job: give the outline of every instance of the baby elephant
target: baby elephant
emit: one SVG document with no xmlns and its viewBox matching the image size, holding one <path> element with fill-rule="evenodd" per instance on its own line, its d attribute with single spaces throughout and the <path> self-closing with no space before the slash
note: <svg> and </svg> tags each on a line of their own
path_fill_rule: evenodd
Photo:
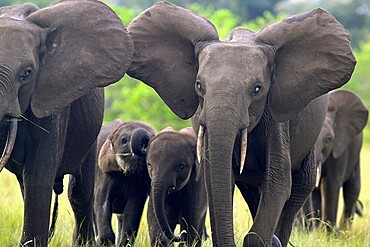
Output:
<svg viewBox="0 0 370 247">
<path fill-rule="evenodd" d="M 182 240 L 188 246 L 201 246 L 201 236 L 205 233 L 205 221 L 207 206 L 207 201 L 204 172 L 202 167 L 196 160 L 196 137 L 192 128 L 186 128 L 177 132 L 170 128 L 166 128 L 155 136 L 151 141 L 148 149 L 147 162 L 149 175 L 152 180 L 147 217 L 148 221 L 150 238 L 152 246 L 167 246 L 173 241 L 177 242 Z M 173 232 L 177 224 L 180 224 L 181 232 L 181 237 L 174 236 Z"/>
<path fill-rule="evenodd" d="M 98 150 L 100 150 L 98 158 L 98 165 L 100 169 L 96 169 L 95 185 L 94 206 L 95 222 L 94 227 L 98 245 L 109 245 L 115 243 L 115 237 L 111 225 L 112 212 L 117 214 L 117 233 L 118 235 L 116 243 L 119 246 L 133 243 L 137 233 L 145 202 L 149 194 L 150 186 L 150 179 L 148 175 L 146 164 L 147 147 L 149 142 L 155 135 L 155 131 L 149 126 L 140 122 L 124 122 L 120 120 L 116 120 L 103 126 L 98 137 Z"/>
<path fill-rule="evenodd" d="M 343 188 L 344 208 L 340 225 L 344 226 L 352 220 L 355 212 L 359 210 L 357 204 L 361 186 L 360 175 L 360 155 L 363 139 L 363 129 L 367 123 L 368 115 L 368 111 L 365 107 L 360 98 L 351 92 L 344 90 L 338 90 L 330 93 L 328 111 L 324 123 L 317 141 L 315 145 L 315 152 L 318 172 L 317 183 L 319 190 L 315 190 L 312 195 L 313 208 L 315 212 L 320 212 L 323 220 L 329 224 L 329 232 L 336 224 L 338 205 L 338 200 L 341 187 Z"/>
</svg>

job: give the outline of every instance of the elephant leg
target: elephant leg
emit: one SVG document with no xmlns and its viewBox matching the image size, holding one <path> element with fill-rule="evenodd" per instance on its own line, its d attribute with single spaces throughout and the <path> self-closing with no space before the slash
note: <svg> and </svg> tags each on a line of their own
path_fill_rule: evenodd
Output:
<svg viewBox="0 0 370 247">
<path fill-rule="evenodd" d="M 329 232 L 330 232 L 335 229 L 336 224 L 339 196 L 340 191 L 340 187 L 337 182 L 334 184 L 331 180 L 330 182 L 328 177 L 323 177 L 321 180 L 321 184 L 322 204 L 322 218 L 325 223 L 326 221 L 326 227 Z"/>
<path fill-rule="evenodd" d="M 31 119 L 37 124 L 44 127 L 48 132 L 38 128 L 31 128 L 29 133 L 27 142 L 32 143 L 27 148 L 27 153 L 25 159 L 23 175 L 24 199 L 24 218 L 23 233 L 21 241 L 22 246 L 47 246 L 48 241 L 52 193 L 57 171 L 61 161 L 62 154 L 64 150 L 64 144 L 63 139 L 67 123 L 64 118 L 58 115 L 53 115 L 40 120 L 36 119 Z"/>
<path fill-rule="evenodd" d="M 345 228 L 346 227 L 350 224 L 353 219 L 356 209 L 357 201 L 359 197 L 361 185 L 360 171 L 360 167 L 358 164 L 353 174 L 349 179 L 349 180 L 344 183 L 343 187 L 344 207 L 342 216 L 340 222 L 340 226 Z"/>
<path fill-rule="evenodd" d="M 118 241 L 118 246 L 124 246 L 133 244 L 137 235 L 140 224 L 140 220 L 142 215 L 145 202 L 147 197 L 146 194 L 139 194 L 134 198 L 127 201 L 123 214 L 123 226 L 120 230 L 118 234 L 119 234 Z"/>
<path fill-rule="evenodd" d="M 314 153 L 312 149 L 309 154 L 305 157 L 301 163 L 300 169 L 292 173 L 292 181 L 291 194 L 289 198 L 285 204 L 280 217 L 275 233 L 280 240 L 283 246 L 287 246 L 290 236 L 292 229 L 293 223 L 297 213 L 302 207 L 308 197 L 313 190 L 315 185 L 316 173 L 316 168 L 314 158 Z"/>
<path fill-rule="evenodd" d="M 97 246 L 112 245 L 114 245 L 115 241 L 115 236 L 113 230 L 111 226 L 112 212 L 112 206 L 109 200 L 105 200 L 104 202 L 96 204 L 94 204 L 99 206 L 99 209 L 95 209 L 96 215 L 96 226 L 97 230 L 96 232 L 97 240 L 96 238 L 97 243 Z M 118 221 L 117 224 L 119 223 Z"/>
<path fill-rule="evenodd" d="M 200 212 L 195 211 L 200 209 L 198 208 L 191 208 L 192 205 L 197 205 L 191 200 L 188 202 L 190 203 L 189 207 L 183 209 L 180 216 L 180 226 L 181 236 L 184 241 L 184 246 L 201 246 L 202 239 L 201 238 L 203 232 L 205 228 L 204 219 L 205 215 L 201 215 Z"/>
<path fill-rule="evenodd" d="M 313 216 L 318 219 L 320 219 L 322 214 L 322 211 L 321 206 L 322 208 L 321 194 L 320 189 L 314 189 L 314 190 L 311 195 L 313 210 L 314 208 L 314 212 Z"/>
<path fill-rule="evenodd" d="M 48 238 L 50 211 L 53 185 L 55 172 L 46 168 L 45 172 L 45 166 L 41 166 L 34 164 L 31 170 L 28 166 L 25 169 L 23 181 L 24 181 L 24 218 L 23 233 L 21 241 L 21 246 L 47 246 Z M 41 177 L 37 174 L 42 174 L 42 177 Z"/>
<path fill-rule="evenodd" d="M 312 191 L 311 193 L 306 200 L 302 208 L 303 209 L 298 211 L 302 213 L 303 220 L 302 222 L 305 229 L 309 231 L 312 231 L 315 226 L 315 220 L 317 217 L 317 215 L 313 206 Z"/>
<path fill-rule="evenodd" d="M 120 245 L 123 241 L 124 236 L 123 232 L 124 233 L 123 227 L 124 221 L 124 214 L 116 214 L 116 221 L 117 219 L 116 227 L 116 231 L 117 235 L 116 240 L 116 246 L 120 246 Z"/>
<path fill-rule="evenodd" d="M 292 184 L 291 165 L 291 160 L 289 151 L 289 142 L 290 138 L 288 135 L 289 131 L 287 130 L 288 126 L 285 124 L 278 124 L 269 127 L 275 131 L 270 131 L 266 143 L 265 164 L 265 176 L 260 187 L 260 198 L 258 208 L 251 228 L 249 232 L 245 237 L 243 242 L 243 246 L 270 246 L 279 242 L 274 235 L 275 230 L 279 220 L 279 218 L 286 202 L 290 198 Z M 303 200 L 300 206 L 302 206 L 304 200 Z M 299 207 L 293 216 L 294 217 Z"/>
<path fill-rule="evenodd" d="M 68 198 L 70 202 L 73 212 L 74 212 L 75 222 L 73 237 L 74 244 L 79 244 L 88 243 L 94 241 L 93 220 L 93 197 L 94 187 L 95 171 L 96 149 L 92 148 L 82 164 L 79 172 L 70 177 L 68 192 Z"/>
</svg>

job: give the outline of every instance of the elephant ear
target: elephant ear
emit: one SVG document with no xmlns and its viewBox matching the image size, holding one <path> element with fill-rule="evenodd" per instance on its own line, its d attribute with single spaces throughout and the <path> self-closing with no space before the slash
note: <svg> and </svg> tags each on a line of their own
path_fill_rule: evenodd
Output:
<svg viewBox="0 0 370 247">
<path fill-rule="evenodd" d="M 196 157 L 196 146 L 197 138 L 194 131 L 192 127 L 188 127 L 180 130 L 179 133 L 183 134 L 187 139 L 191 142 L 193 151 L 195 165 L 196 177 L 195 176 L 196 181 L 199 181 L 202 169 L 201 165 L 198 161 Z"/>
<path fill-rule="evenodd" d="M 333 157 L 338 158 L 349 144 L 360 133 L 361 133 L 367 122 L 368 116 L 368 111 L 365 106 L 362 102 L 360 98 L 353 93 L 349 91 L 345 90 L 337 90 L 329 94 L 329 100 L 328 113 L 335 113 L 335 124 L 334 131 L 335 135 L 333 147 Z"/>
<path fill-rule="evenodd" d="M 130 64 L 130 59 L 133 53 L 133 44 L 124 25 L 117 15 L 107 6 L 101 2 L 92 0 L 66 0 L 35 12 L 25 19 L 47 30 L 46 51 L 39 70 L 38 79 L 31 103 L 33 113 L 38 117 L 45 117 L 60 109 L 85 94 L 88 90 L 98 87 L 104 87 L 119 80 L 125 73 Z"/>
<path fill-rule="evenodd" d="M 22 20 L 23 20 L 32 13 L 40 9 L 35 5 L 30 3 L 24 3 L 26 4 L 11 6 L 5 6 L 0 8 L 0 17 L 9 17 L 13 19 Z"/>
<path fill-rule="evenodd" d="M 175 132 L 175 130 L 171 127 L 169 126 L 165 128 L 156 134 L 172 131 L 170 132 Z"/>
<path fill-rule="evenodd" d="M 196 110 L 198 105 L 198 97 L 195 91 L 195 84 L 197 72 L 197 67 L 196 46 L 201 43 L 218 40 L 218 35 L 214 26 L 207 20 L 195 14 L 190 11 L 167 2 L 160 2 L 145 11 L 132 21 L 128 28 L 129 33 L 134 43 L 135 49 L 131 67 L 127 73 L 131 76 L 142 81 L 156 90 L 159 95 L 174 113 L 182 119 L 186 119 L 192 116 Z"/>
<path fill-rule="evenodd" d="M 331 15 L 323 9 L 318 8 L 306 13 L 292 16 L 264 28 L 257 33 L 256 42 L 265 45 L 270 50 L 275 51 L 273 83 L 269 92 L 268 105 L 272 115 L 275 120 L 281 122 L 294 118 L 311 100 L 345 84 L 350 78 L 355 67 L 356 61 L 351 49 L 349 35 L 346 29 Z"/>
<path fill-rule="evenodd" d="M 100 150 L 98 157 L 98 165 L 101 170 L 105 173 L 113 172 L 116 171 L 121 171 L 116 161 L 114 152 L 112 148 L 112 143 L 110 138 L 107 138 Z"/>
</svg>

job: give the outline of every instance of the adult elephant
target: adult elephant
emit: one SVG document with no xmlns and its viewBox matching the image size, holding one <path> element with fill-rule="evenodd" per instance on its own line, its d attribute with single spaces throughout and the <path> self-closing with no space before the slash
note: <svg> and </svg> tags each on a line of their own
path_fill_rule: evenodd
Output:
<svg viewBox="0 0 370 247">
<path fill-rule="evenodd" d="M 128 74 L 152 86 L 171 109 L 180 117 L 185 119 L 195 115 L 192 119 L 198 137 L 198 152 L 206 169 L 207 190 L 210 207 L 213 246 L 234 246 L 232 199 L 235 180 L 249 206 L 254 221 L 249 233 L 244 237 L 244 246 L 272 246 L 274 232 L 281 241 L 283 246 L 287 245 L 295 215 L 313 188 L 316 175 L 312 149 L 321 128 L 326 112 L 327 96 L 321 96 L 349 81 L 356 62 L 351 50 L 348 32 L 328 13 L 321 9 L 293 16 L 264 28 L 257 33 L 244 28 L 235 28 L 226 41 L 220 41 L 215 27 L 207 20 L 185 9 L 163 1 L 146 10 L 131 23 L 128 29 L 135 46 L 133 61 Z M 247 159 L 245 170 L 243 166 L 246 155 Z"/>
<path fill-rule="evenodd" d="M 69 197 L 75 217 L 74 241 L 85 242 L 93 239 L 92 216 L 92 205 L 94 178 L 94 168 L 96 157 L 96 139 L 102 123 L 104 104 L 103 87 L 115 82 L 124 75 L 129 65 L 133 50 L 132 42 L 122 21 L 111 9 L 101 2 L 92 0 L 81 1 L 65 0 L 43 9 L 31 4 L 4 7 L 0 9 L 0 102 L 1 135 L 0 146 L 5 150 L 0 162 L 0 171 L 4 166 L 16 175 L 20 185 L 24 201 L 24 218 L 21 245 L 47 246 L 52 190 L 59 194 L 63 189 L 62 180 L 64 174 L 72 174 L 69 189 Z"/>
<path fill-rule="evenodd" d="M 344 209 L 340 224 L 341 228 L 352 222 L 356 210 L 360 215 L 361 203 L 357 203 L 359 197 L 361 184 L 360 169 L 360 156 L 363 140 L 363 131 L 368 119 L 368 110 L 357 95 L 347 90 L 337 90 L 329 93 L 329 103 L 327 115 L 319 136 L 315 145 L 316 159 L 318 167 L 318 173 L 319 190 L 313 192 L 313 208 L 315 212 L 320 212 L 320 216 L 325 223 L 329 230 L 336 226 L 339 196 L 341 187 L 343 189 Z"/>
</svg>

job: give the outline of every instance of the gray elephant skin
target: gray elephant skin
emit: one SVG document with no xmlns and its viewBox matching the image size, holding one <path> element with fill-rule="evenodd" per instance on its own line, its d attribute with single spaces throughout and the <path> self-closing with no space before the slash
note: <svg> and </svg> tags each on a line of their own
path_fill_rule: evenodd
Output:
<svg viewBox="0 0 370 247">
<path fill-rule="evenodd" d="M 358 201 L 361 187 L 360 166 L 360 156 L 363 140 L 363 130 L 366 125 L 368 118 L 368 110 L 357 95 L 347 90 L 337 90 L 329 93 L 329 105 L 324 124 L 315 145 L 316 160 L 318 172 L 318 189 L 313 191 L 312 196 L 312 204 L 313 208 L 312 212 L 319 212 L 319 216 L 325 223 L 329 231 L 336 228 L 340 189 L 343 189 L 344 206 L 342 215 L 339 226 L 344 228 L 348 226 L 352 223 L 355 213 L 361 213 L 361 205 Z"/>
<path fill-rule="evenodd" d="M 160 132 L 153 138 L 149 144 L 147 160 L 148 170 L 151 180 L 151 188 L 147 216 L 149 229 L 149 233 L 152 246 L 169 246 L 172 241 L 181 241 L 183 246 L 201 246 L 202 237 L 205 232 L 205 219 L 208 205 L 207 198 L 204 171 L 200 164 L 196 160 L 196 135 L 191 127 L 182 129 L 178 132 L 169 127 Z M 174 229 L 179 223 L 182 238 L 172 239 Z"/>
<path fill-rule="evenodd" d="M 154 129 L 145 123 L 134 121 L 124 122 L 118 119 L 103 126 L 99 135 L 97 143 L 99 152 L 98 161 L 98 167 L 96 170 L 94 200 L 95 231 L 98 246 L 105 245 L 110 245 L 116 242 L 118 246 L 127 246 L 127 244 L 133 244 L 139 228 L 140 221 L 143 211 L 144 205 L 149 195 L 150 185 L 150 179 L 148 173 L 146 164 L 147 148 L 149 141 L 154 137 L 155 133 Z M 117 241 L 111 226 L 112 213 L 117 214 Z"/>
<path fill-rule="evenodd" d="M 131 22 L 128 29 L 135 47 L 132 63 L 127 73 L 154 88 L 167 105 L 181 118 L 186 119 L 191 117 L 194 129 L 198 136 L 198 156 L 205 168 L 206 180 L 209 203 L 213 246 L 235 246 L 233 224 L 232 202 L 234 183 L 238 186 L 248 205 L 253 218 L 253 225 L 244 239 L 244 246 L 265 246 L 278 245 L 277 235 L 283 246 L 287 245 L 295 216 L 314 187 L 316 174 L 313 153 L 313 147 L 323 124 L 328 99 L 326 93 L 345 84 L 351 77 L 356 62 L 350 46 L 349 34 L 346 29 L 324 10 L 316 9 L 306 13 L 295 15 L 265 27 L 257 32 L 238 27 L 232 31 L 226 41 L 220 41 L 215 27 L 206 19 L 195 14 L 188 10 L 166 2 L 160 2 L 146 10 Z"/>
<path fill-rule="evenodd" d="M 59 195 L 63 190 L 62 180 L 65 174 L 71 174 L 68 196 L 75 216 L 75 226 L 73 237 L 75 244 L 82 243 L 94 240 L 92 221 L 94 174 L 96 155 L 96 139 L 102 123 L 104 106 L 103 87 L 119 80 L 126 73 L 133 51 L 133 45 L 125 27 L 119 17 L 105 4 L 94 0 L 80 1 L 69 0 L 59 2 L 42 9 L 32 4 L 25 4 L 17 6 L 0 7 L 0 31 L 1 35 L 0 50 L 0 134 L 0 148 L 5 149 L 0 164 L 0 171 L 4 166 L 14 173 L 19 181 L 24 202 L 24 218 L 21 242 L 22 246 L 47 246 L 52 193 L 53 189 Z"/>
</svg>

